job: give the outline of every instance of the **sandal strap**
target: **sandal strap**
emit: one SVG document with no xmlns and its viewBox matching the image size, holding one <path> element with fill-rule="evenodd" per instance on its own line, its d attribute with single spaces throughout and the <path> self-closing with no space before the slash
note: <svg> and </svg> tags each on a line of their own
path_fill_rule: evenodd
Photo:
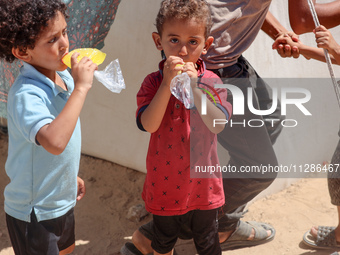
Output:
<svg viewBox="0 0 340 255">
<path fill-rule="evenodd" d="M 318 226 L 317 238 L 315 242 L 317 245 L 322 246 L 330 247 L 337 246 L 337 243 L 335 233 L 335 227 L 322 226 Z"/>
<path fill-rule="evenodd" d="M 240 223 L 238 227 L 237 228 L 227 240 L 229 241 L 236 240 L 238 241 L 243 240 L 248 240 L 248 239 L 251 234 L 253 228 L 255 231 L 254 241 L 266 239 L 268 236 L 267 230 L 264 224 L 261 224 L 255 221 L 243 222 L 245 221 L 240 221 Z"/>
</svg>

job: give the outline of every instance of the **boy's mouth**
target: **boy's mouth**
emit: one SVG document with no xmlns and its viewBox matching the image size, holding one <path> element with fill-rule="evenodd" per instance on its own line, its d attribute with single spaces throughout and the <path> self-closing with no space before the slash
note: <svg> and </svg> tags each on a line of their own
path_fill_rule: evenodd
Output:
<svg viewBox="0 0 340 255">
<path fill-rule="evenodd" d="M 62 55 L 61 60 L 64 64 L 63 58 L 64 60 L 64 57 L 70 52 L 68 51 L 67 51 Z"/>
</svg>

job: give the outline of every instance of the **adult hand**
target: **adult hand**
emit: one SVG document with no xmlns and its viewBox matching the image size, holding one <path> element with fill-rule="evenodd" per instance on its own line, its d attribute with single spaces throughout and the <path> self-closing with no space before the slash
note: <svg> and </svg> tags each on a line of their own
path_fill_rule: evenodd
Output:
<svg viewBox="0 0 340 255">
<path fill-rule="evenodd" d="M 295 32 L 289 31 L 291 32 L 281 33 L 279 34 L 276 39 L 272 46 L 273 49 L 276 49 L 279 55 L 284 58 L 289 57 L 291 57 L 298 58 L 300 54 L 299 51 L 298 47 L 294 46 L 292 46 L 286 43 L 286 38 L 289 37 L 291 38 L 293 42 L 299 42 L 299 36 L 294 33 Z"/>
</svg>

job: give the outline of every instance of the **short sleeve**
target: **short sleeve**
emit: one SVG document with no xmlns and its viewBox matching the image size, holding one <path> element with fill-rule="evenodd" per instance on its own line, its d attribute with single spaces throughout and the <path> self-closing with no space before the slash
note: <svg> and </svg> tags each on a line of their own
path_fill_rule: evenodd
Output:
<svg viewBox="0 0 340 255">
<path fill-rule="evenodd" d="M 45 99 L 42 95 L 47 92 L 43 91 L 36 91 L 39 90 L 36 86 L 25 85 L 13 94 L 10 95 L 13 96 L 9 98 L 8 114 L 12 119 L 14 125 L 19 132 L 29 141 L 36 144 L 36 135 L 41 127 L 52 122 L 56 118 L 51 113 L 47 106 L 50 103 L 47 96 Z"/>
<path fill-rule="evenodd" d="M 140 117 L 143 112 L 148 106 L 152 100 L 156 93 L 158 89 L 161 82 L 161 76 L 160 72 L 156 72 L 149 75 L 145 78 L 142 84 L 138 93 L 137 94 L 137 104 L 136 119 L 137 125 L 140 130 L 145 131 L 141 123 Z"/>
</svg>

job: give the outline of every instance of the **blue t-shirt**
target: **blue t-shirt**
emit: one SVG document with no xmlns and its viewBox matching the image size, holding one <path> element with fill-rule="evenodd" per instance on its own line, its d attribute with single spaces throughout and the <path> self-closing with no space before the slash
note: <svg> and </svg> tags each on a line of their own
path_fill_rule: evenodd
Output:
<svg viewBox="0 0 340 255">
<path fill-rule="evenodd" d="M 7 109 L 8 113 L 8 127 L 9 141 L 8 156 L 5 167 L 6 172 L 10 179 L 10 183 L 6 186 L 4 194 L 5 198 L 5 210 L 8 215 L 23 221 L 30 222 L 30 215 L 33 208 L 37 217 L 38 221 L 52 219 L 62 216 L 75 206 L 77 193 L 77 179 L 81 149 L 81 132 L 79 118 L 72 136 L 65 150 L 59 155 L 52 155 L 36 142 L 36 135 L 42 126 L 50 123 L 57 117 L 64 107 L 74 88 L 74 80 L 67 70 L 58 73 L 67 86 L 67 92 L 38 71 L 26 62 L 20 69 L 20 73 L 9 92 Z"/>
</svg>

